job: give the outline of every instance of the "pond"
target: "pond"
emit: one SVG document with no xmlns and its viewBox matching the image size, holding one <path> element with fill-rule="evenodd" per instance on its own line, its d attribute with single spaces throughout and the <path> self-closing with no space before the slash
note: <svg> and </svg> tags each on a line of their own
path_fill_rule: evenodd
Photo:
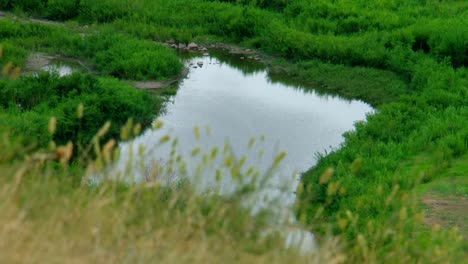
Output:
<svg viewBox="0 0 468 264">
<path fill-rule="evenodd" d="M 44 66 L 42 69 L 43 70 L 48 72 L 52 72 L 56 73 L 60 76 L 64 76 L 72 74 L 74 70 L 74 68 L 69 65 L 64 64 L 60 63 L 56 63 L 58 64 L 53 64 Z"/>
<path fill-rule="evenodd" d="M 63 56 L 43 53 L 32 53 L 27 59 L 23 73 L 26 74 L 36 74 L 42 71 L 53 72 L 60 76 L 64 76 L 69 75 L 76 71 L 83 72 L 92 72 L 92 70 L 84 64 L 84 63 L 77 59 L 64 57 Z"/>
<path fill-rule="evenodd" d="M 250 196 L 249 202 L 254 212 L 266 208 L 284 216 L 275 218 L 279 222 L 294 221 L 292 210 L 299 174 L 316 164 L 317 153 L 323 153 L 339 147 L 343 140 L 342 133 L 352 129 L 356 121 L 365 120 L 366 114 L 374 111 L 369 105 L 360 101 L 343 99 L 335 96 L 325 95 L 278 81 L 273 81 L 267 70 L 260 65 L 252 62 L 241 61 L 237 58 L 222 56 L 193 57 L 187 60 L 190 71 L 187 77 L 180 82 L 177 93 L 167 105 L 165 113 L 159 117 L 158 123 L 164 123 L 161 129 L 149 129 L 133 141 L 121 145 L 121 154 L 120 169 L 129 164 L 127 157 L 132 153 L 139 153 L 143 159 L 142 163 L 133 167 L 136 182 L 154 177 L 150 172 L 153 164 L 158 163 L 167 166 L 178 152 L 183 158 L 187 171 L 185 175 L 195 185 L 202 190 L 216 189 L 223 193 L 230 193 L 240 185 L 239 181 L 230 177 L 230 173 L 223 164 L 226 160 L 226 155 L 209 161 L 204 160 L 202 153 L 212 153 L 214 147 L 219 147 L 219 152 L 230 153 L 228 157 L 241 160 L 245 157 L 241 172 L 252 166 L 256 168 L 258 174 L 268 178 L 254 196 Z M 179 139 L 175 146 L 170 143 L 160 144 L 161 138 L 165 135 Z M 285 158 L 271 171 L 272 162 L 283 150 L 286 154 Z M 156 174 L 159 180 L 170 175 Z M 216 179 L 216 171 L 224 177 Z M 296 234 L 291 233 L 287 239 L 291 240 Z M 180 171 L 171 174 L 180 175 Z"/>
</svg>

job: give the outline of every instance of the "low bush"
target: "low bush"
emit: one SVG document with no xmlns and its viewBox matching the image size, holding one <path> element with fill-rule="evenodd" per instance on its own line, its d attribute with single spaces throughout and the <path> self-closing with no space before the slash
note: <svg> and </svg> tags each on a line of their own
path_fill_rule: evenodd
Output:
<svg viewBox="0 0 468 264">
<path fill-rule="evenodd" d="M 36 15 L 40 15 L 41 14 L 46 10 L 47 6 L 47 1 L 49 0 L 23 0 L 19 1 L 13 0 L 0 0 L 0 8 L 4 10 L 17 10 L 31 13 Z"/>
<path fill-rule="evenodd" d="M 3 41 L 5 42 L 0 42 L 0 48 L 1 52 L 0 53 L 4 56 L 0 56 L 0 69 L 10 63 L 14 66 L 17 66 L 22 67 L 26 61 L 27 55 L 28 55 L 28 51 L 8 41 Z M 1 76 L 1 71 L 0 73 L 0 78 Z"/>
<path fill-rule="evenodd" d="M 49 18 L 59 20 L 65 20 L 74 18 L 78 16 L 80 12 L 80 0 L 48 0 L 47 3 L 47 9 L 46 16 Z"/>
<path fill-rule="evenodd" d="M 80 14 L 81 19 L 88 21 L 105 22 L 109 22 L 129 15 L 132 10 L 133 12 L 133 7 L 136 1 L 126 0 L 122 1 L 106 0 L 97 1 L 91 0 L 80 0 L 79 8 Z"/>
<path fill-rule="evenodd" d="M 87 37 L 86 44 L 88 48 L 88 56 L 92 57 L 95 65 L 101 73 L 110 75 L 121 78 L 138 80 L 153 79 L 166 79 L 178 74 L 182 70 L 182 65 L 173 51 L 168 48 L 156 43 L 136 39 L 113 33 L 104 33 L 106 32 Z"/>
<path fill-rule="evenodd" d="M 10 114 L 15 122 L 5 122 L 3 126 L 11 126 L 11 131 L 31 138 L 36 142 L 43 144 L 49 142 L 43 140 L 47 120 L 53 116 L 57 118 L 57 130 L 53 138 L 59 143 L 63 143 L 69 140 L 79 143 L 87 143 L 107 120 L 112 123 L 108 135 L 110 137 L 118 137 L 121 128 L 129 118 L 134 118 L 135 122 L 148 126 L 152 121 L 154 116 L 162 105 L 162 99 L 159 100 L 144 91 L 137 90 L 117 80 L 108 78 L 98 78 L 85 74 L 75 73 L 69 76 L 59 77 L 54 74 L 42 73 L 36 76 L 26 76 L 16 80 L 3 80 L 0 84 L 0 106 L 3 111 Z M 86 115 L 82 118 L 77 116 L 77 109 L 82 104 Z M 39 133 L 37 127 L 41 127 L 44 131 Z"/>
</svg>

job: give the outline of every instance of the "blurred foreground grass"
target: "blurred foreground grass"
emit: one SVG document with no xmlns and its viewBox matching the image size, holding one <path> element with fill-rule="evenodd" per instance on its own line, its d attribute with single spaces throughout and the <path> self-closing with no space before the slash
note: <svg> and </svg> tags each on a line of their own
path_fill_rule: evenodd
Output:
<svg viewBox="0 0 468 264">
<path fill-rule="evenodd" d="M 117 180 L 108 180 L 114 175 L 106 175 L 99 184 L 89 184 L 85 181 L 78 185 L 76 180 L 99 171 L 111 162 L 117 151 L 112 140 L 100 147 L 99 138 L 106 134 L 106 124 L 93 139 L 91 144 L 95 159 L 73 157 L 73 144 L 69 143 L 63 146 L 56 146 L 52 141 L 48 149 L 11 155 L 24 147 L 3 133 L 0 143 L 0 239 L 0 263 L 150 263 L 154 262 L 171 263 L 325 263 L 340 263 L 345 259 L 339 248 L 339 238 L 325 238 L 320 249 L 303 255 L 293 248 L 286 248 L 284 240 L 279 231 L 269 230 L 267 214 L 252 216 L 249 209 L 242 205 L 241 192 L 228 196 L 220 196 L 215 193 L 196 193 L 188 180 L 179 179 L 168 185 L 162 185 L 160 181 L 154 180 L 130 185 Z M 50 120 L 49 131 L 54 133 L 54 119 Z M 19 157 L 11 160 L 12 155 Z"/>
</svg>

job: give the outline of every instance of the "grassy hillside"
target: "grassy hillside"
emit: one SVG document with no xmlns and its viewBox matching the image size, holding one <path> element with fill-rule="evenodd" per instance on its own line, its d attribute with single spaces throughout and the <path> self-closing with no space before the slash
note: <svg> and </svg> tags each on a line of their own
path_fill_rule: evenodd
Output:
<svg viewBox="0 0 468 264">
<path fill-rule="evenodd" d="M 30 16 L 67 21 L 67 29 L 55 26 L 13 22 L 12 18 L 0 19 L 0 41 L 4 47 L 2 65 L 12 62 L 9 67 L 22 66 L 29 52 L 38 50 L 60 53 L 85 59 L 94 65 L 102 74 L 131 79 L 167 78 L 181 70 L 175 55 L 170 51 L 151 42 L 173 39 L 177 42 L 228 42 L 259 50 L 274 58 L 272 62 L 296 80 L 318 84 L 324 90 L 367 101 L 376 107 L 376 113 L 369 116 L 367 121 L 356 124 L 356 130 L 345 134 L 345 141 L 339 149 L 321 156 L 316 166 L 303 174 L 297 205 L 297 217 L 317 234 L 323 244 L 328 245 L 336 238 L 340 246 L 322 249 L 339 254 L 347 262 L 446 262 L 461 263 L 467 255 L 467 244 L 450 224 L 445 223 L 442 229 L 425 225 L 420 204 L 420 185 L 455 177 L 466 179 L 468 135 L 468 4 L 464 1 L 406 1 L 400 0 L 364 1 L 326 1 L 286 0 L 264 1 L 140 0 L 70 1 L 34 0 L 16 1 L 0 0 L 0 9 L 10 10 L 21 16 Z M 55 109 L 49 106 L 41 107 L 45 112 L 18 110 L 11 103 L 13 97 L 10 87 L 31 85 L 37 81 L 22 78 L 0 81 L 0 93 L 10 95 L 2 106 L 0 114 L 12 119 L 27 115 L 44 123 Z M 1 161 L 5 168 L 11 168 L 11 176 L 23 166 L 10 167 L 11 156 L 24 157 L 28 152 L 23 145 L 13 145 Z M 68 191 L 77 196 L 75 203 L 87 205 L 94 196 L 86 197 L 88 192 L 100 192 L 82 187 Z M 32 210 L 41 204 L 30 204 L 10 199 L 12 207 L 22 210 Z M 271 248 L 253 253 L 257 256 L 275 256 L 279 243 L 273 243 Z M 111 248 L 117 248 L 128 230 L 118 236 L 109 238 Z M 118 81 L 78 75 L 70 78 L 98 80 L 104 90 L 104 83 Z M 149 226 L 151 215 L 145 215 L 135 227 Z M 229 255 L 232 251 L 227 249 L 221 253 L 208 254 L 200 258 Z M 119 204 L 117 209 L 107 211 L 116 219 L 120 218 Z M 231 234 L 248 232 L 242 228 L 226 231 Z M 19 187 L 34 193 L 34 184 Z M 146 95 L 128 105 L 132 110 Z M 33 226 L 43 224 L 26 215 Z M 57 135 L 73 126 L 65 123 Z M 55 189 L 54 184 L 42 183 L 43 188 Z M 244 240 L 235 238 L 235 245 L 243 245 Z M 217 240 L 224 229 L 209 238 Z M 45 133 L 41 140 L 47 144 L 49 139 Z M 87 37 L 81 38 L 78 32 L 85 32 Z M 113 101 L 125 102 L 117 96 Z M 116 197 L 105 198 L 114 203 Z M 65 102 L 59 96 L 56 103 Z M 142 241 L 142 249 L 149 242 Z M 235 252 L 249 252 L 244 248 Z M 25 122 L 40 124 L 37 120 Z M 75 102 L 84 100 L 76 96 Z M 64 133 L 63 140 L 71 134 Z"/>
</svg>

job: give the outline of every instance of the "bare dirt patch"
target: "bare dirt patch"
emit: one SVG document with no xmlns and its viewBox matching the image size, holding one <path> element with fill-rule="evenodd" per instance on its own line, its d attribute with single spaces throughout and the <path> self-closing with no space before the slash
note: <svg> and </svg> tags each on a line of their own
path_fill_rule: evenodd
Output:
<svg viewBox="0 0 468 264">
<path fill-rule="evenodd" d="M 43 70 L 43 68 L 49 65 L 50 65 L 51 61 L 57 58 L 57 56 L 43 53 L 31 53 L 27 60 L 25 65 L 24 70 L 25 73 L 36 72 Z"/>
<path fill-rule="evenodd" d="M 93 73 L 97 74 L 97 71 L 91 66 L 78 59 L 65 56 L 58 54 L 49 54 L 38 52 L 34 52 L 29 55 L 25 64 L 24 70 L 23 72 L 27 74 L 30 73 L 36 73 L 44 70 L 48 67 L 58 63 L 68 64 L 74 66 L 74 68 Z"/>
<path fill-rule="evenodd" d="M 27 74 L 39 72 L 43 70 L 47 67 L 56 63 L 57 61 L 64 62 L 75 65 L 84 70 L 98 75 L 98 71 L 91 66 L 78 59 L 66 57 L 58 54 L 50 54 L 35 52 L 31 53 L 26 62 L 23 73 Z M 158 80 L 138 81 L 129 81 L 135 88 L 144 89 L 159 89 L 170 85 L 181 80 L 186 77 L 189 71 L 189 68 L 184 68 L 180 74 L 170 79 L 166 80 L 156 81 Z"/>
<path fill-rule="evenodd" d="M 142 89 L 157 89 L 169 86 L 169 85 L 179 81 L 186 77 L 189 72 L 189 71 L 188 67 L 184 68 L 180 74 L 170 79 L 166 80 L 156 81 L 157 80 L 141 81 L 136 81 L 132 82 L 132 85 L 137 88 Z"/>
<path fill-rule="evenodd" d="M 429 193 L 423 197 L 423 202 L 427 207 L 425 211 L 425 217 L 424 219 L 425 223 L 432 226 L 437 224 L 444 228 L 450 229 L 456 226 L 464 238 L 464 239 L 468 239 L 468 201 L 467 197 L 459 196 L 441 197 L 440 195 Z"/>
<path fill-rule="evenodd" d="M 12 13 L 8 12 L 0 11 L 0 17 L 10 17 L 11 19 L 23 22 L 30 22 L 44 24 L 62 26 L 64 26 L 64 23 L 51 20 L 47 19 L 39 18 L 27 18 L 19 17 Z"/>
</svg>

